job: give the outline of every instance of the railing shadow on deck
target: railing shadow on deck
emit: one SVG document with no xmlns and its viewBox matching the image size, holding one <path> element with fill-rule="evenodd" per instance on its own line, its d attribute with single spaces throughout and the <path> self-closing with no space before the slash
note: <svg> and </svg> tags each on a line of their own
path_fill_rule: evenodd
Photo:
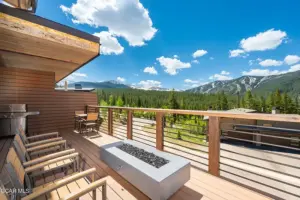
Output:
<svg viewBox="0 0 300 200">
<path fill-rule="evenodd" d="M 103 125 L 102 129 L 108 134 L 122 140 L 127 138 L 136 140 L 157 148 L 189 159 L 194 167 L 205 171 L 211 174 L 225 179 L 249 188 L 272 197 L 280 198 L 299 199 L 300 194 L 300 115 L 290 115 L 250 113 L 235 113 L 211 111 L 197 111 L 142 108 L 114 107 L 88 106 L 86 111 L 99 112 L 100 117 L 104 113 L 106 121 Z M 192 138 L 190 134 L 186 135 L 186 127 L 166 123 L 166 118 L 174 115 L 197 116 L 204 116 L 208 117 L 206 132 L 206 145 L 195 143 L 191 140 L 184 141 L 185 137 Z M 240 131 L 235 129 L 234 126 L 244 124 L 248 126 L 261 127 L 266 123 L 266 126 L 275 126 L 278 121 L 280 124 L 291 123 L 299 129 L 293 129 L 294 135 L 278 133 L 274 134 L 264 131 L 260 132 L 250 131 Z M 143 118 L 136 117 L 135 113 L 154 113 L 148 121 Z M 119 122 L 117 114 L 122 114 L 123 120 Z M 229 130 L 229 135 L 222 132 Z M 282 143 L 277 143 L 281 140 L 285 141 Z"/>
</svg>

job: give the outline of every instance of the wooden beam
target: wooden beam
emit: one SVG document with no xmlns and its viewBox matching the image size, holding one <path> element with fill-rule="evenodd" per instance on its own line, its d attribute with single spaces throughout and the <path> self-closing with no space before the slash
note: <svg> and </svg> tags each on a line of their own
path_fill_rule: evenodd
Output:
<svg viewBox="0 0 300 200">
<path fill-rule="evenodd" d="M 33 38 L 39 38 L 50 41 L 70 46 L 74 48 L 78 48 L 87 50 L 99 54 L 99 43 L 80 38 L 71 34 L 68 34 L 55 29 L 53 29 L 34 23 L 4 13 L 0 13 L 0 26 L 3 30 L 9 34 L 14 33 L 21 35 L 26 35 Z M 7 34 L 2 33 L 5 35 Z M 26 46 L 21 46 L 24 47 Z"/>
<path fill-rule="evenodd" d="M 109 108 L 108 111 L 108 133 L 109 135 L 113 135 L 113 109 Z"/>
<path fill-rule="evenodd" d="M 209 135 L 209 157 L 208 155 L 209 161 L 209 173 L 216 176 L 219 176 L 220 154 L 220 118 L 218 117 L 209 117 L 209 131 L 208 129 Z"/>
<path fill-rule="evenodd" d="M 251 113 L 239 113 L 223 111 L 213 111 L 191 110 L 169 109 L 147 108 L 126 107 L 108 106 L 101 106 L 89 105 L 89 107 L 111 108 L 118 109 L 137 111 L 152 112 L 161 112 L 167 114 L 197 115 L 217 117 L 233 118 L 242 119 L 246 119 L 263 120 L 272 121 L 291 122 L 295 122 L 300 123 L 300 115 L 294 114 L 273 114 Z"/>
<path fill-rule="evenodd" d="M 132 131 L 133 119 L 133 115 L 132 111 L 129 110 L 127 113 L 127 139 L 131 139 L 131 141 L 133 137 L 132 136 Z"/>
<path fill-rule="evenodd" d="M 164 113 L 161 112 L 157 112 L 156 115 L 156 148 L 159 150 L 163 151 L 163 140 L 164 124 Z"/>
</svg>

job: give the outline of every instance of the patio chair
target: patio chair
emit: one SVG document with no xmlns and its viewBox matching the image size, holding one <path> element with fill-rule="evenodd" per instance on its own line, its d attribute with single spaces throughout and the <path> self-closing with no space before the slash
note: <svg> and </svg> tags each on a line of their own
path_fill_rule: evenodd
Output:
<svg viewBox="0 0 300 200">
<path fill-rule="evenodd" d="M 14 148 L 15 148 L 19 158 L 21 160 L 23 167 L 29 170 L 28 173 L 32 173 L 31 174 L 32 179 L 33 177 L 46 172 L 56 170 L 54 169 L 62 168 L 70 166 L 73 166 L 73 171 L 79 170 L 79 154 L 75 152 L 75 149 L 70 149 L 48 154 L 32 159 L 31 157 L 26 150 L 27 150 L 24 145 L 20 140 L 18 135 L 16 135 L 13 144 Z"/>
<path fill-rule="evenodd" d="M 77 116 L 77 115 L 82 114 L 84 114 L 84 111 L 75 111 L 74 120 L 74 127 L 75 131 L 76 129 L 80 131 L 81 129 L 81 124 L 83 121 L 83 119 L 82 118 Z"/>
<path fill-rule="evenodd" d="M 52 153 L 56 151 L 66 149 L 67 147 L 66 140 L 63 140 L 52 142 L 47 143 L 30 147 L 26 147 L 23 142 L 20 136 L 20 135 L 16 134 L 13 142 L 14 144 L 22 155 L 20 155 L 28 160 L 40 155 Z M 25 161 L 25 160 L 26 159 L 22 160 Z"/>
<path fill-rule="evenodd" d="M 88 131 L 89 128 L 96 128 L 97 124 L 98 117 L 98 113 L 88 113 L 87 115 L 87 119 L 83 121 L 82 125 L 84 126 L 85 131 Z"/>
<path fill-rule="evenodd" d="M 23 127 L 19 127 L 19 132 L 23 142 L 24 142 L 25 147 L 32 147 L 38 145 L 40 145 L 48 143 L 62 140 L 62 137 L 58 137 L 59 135 L 59 133 L 57 132 L 46 133 L 32 136 L 26 136 L 25 131 L 21 128 Z"/>
<path fill-rule="evenodd" d="M 56 199 L 60 199 L 57 197 L 62 197 L 62 199 L 69 200 L 77 199 L 82 196 L 91 192 L 94 200 L 96 199 L 97 191 L 96 193 L 97 188 L 102 187 L 102 200 L 106 199 L 106 180 L 101 179 L 94 182 L 94 175 L 97 169 L 93 168 L 84 171 L 75 173 L 71 175 L 49 183 L 35 187 L 30 180 L 28 174 L 28 168 L 24 168 L 21 163 L 16 153 L 13 148 L 10 148 L 6 161 L 7 161 L 5 167 L 8 172 L 8 175 L 16 191 L 27 191 L 25 192 L 17 192 L 17 198 L 21 197 L 21 200 L 43 199 L 47 200 Z M 64 187 L 68 187 L 72 192 L 68 194 L 60 194 L 66 191 L 60 189 Z M 92 181 L 90 182 L 87 178 L 90 174 Z M 5 197 L 7 200 L 7 196 L 3 196 L 3 200 Z M 57 191 L 54 194 L 53 191 Z"/>
</svg>

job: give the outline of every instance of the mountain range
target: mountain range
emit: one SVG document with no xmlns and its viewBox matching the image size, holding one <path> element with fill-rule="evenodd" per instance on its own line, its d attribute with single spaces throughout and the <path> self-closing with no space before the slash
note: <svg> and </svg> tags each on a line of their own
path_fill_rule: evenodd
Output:
<svg viewBox="0 0 300 200">
<path fill-rule="evenodd" d="M 295 95 L 300 93 L 300 71 L 295 71 L 297 72 L 292 72 L 284 74 L 268 76 L 243 76 L 235 79 L 223 81 L 216 81 L 194 88 L 187 90 L 187 92 L 200 93 L 217 93 L 223 91 L 228 94 L 235 94 L 239 93 L 242 94 L 249 90 L 250 90 L 254 93 L 261 95 L 280 89 L 281 91 L 290 93 Z"/>
<path fill-rule="evenodd" d="M 223 91 L 227 94 L 231 94 L 233 95 L 238 93 L 242 94 L 249 90 L 256 94 L 260 95 L 264 95 L 277 89 L 279 89 L 284 92 L 288 92 L 289 94 L 296 95 L 300 95 L 300 71 L 297 71 L 284 74 L 268 76 L 243 76 L 235 79 L 223 81 L 216 81 L 203 85 L 191 89 L 185 90 L 186 92 L 201 93 L 217 93 Z M 71 83 L 67 86 L 72 87 L 76 84 L 80 84 L 85 88 L 124 88 L 143 89 L 141 88 L 131 86 L 112 80 L 113 81 L 94 82 L 80 81 L 82 82 Z M 164 91 L 170 91 L 170 89 L 157 87 L 152 87 L 147 90 Z"/>
<path fill-rule="evenodd" d="M 131 88 L 130 86 L 123 84 L 117 81 L 112 80 L 110 81 L 96 82 L 92 82 L 84 81 L 76 82 L 68 84 L 68 87 L 75 87 L 75 84 L 82 84 L 80 85 L 84 88 Z"/>
</svg>

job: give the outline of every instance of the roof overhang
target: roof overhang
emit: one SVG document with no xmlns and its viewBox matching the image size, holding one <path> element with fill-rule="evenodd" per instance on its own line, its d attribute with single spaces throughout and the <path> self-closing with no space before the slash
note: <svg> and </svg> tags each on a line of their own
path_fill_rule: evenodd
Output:
<svg viewBox="0 0 300 200">
<path fill-rule="evenodd" d="M 58 82 L 99 55 L 100 47 L 99 38 L 93 35 L 85 33 L 80 31 L 46 19 L 40 17 L 18 9 L 13 8 L 0 4 L 0 67 L 8 67 L 23 68 L 44 71 L 55 72 L 55 81 Z"/>
</svg>

